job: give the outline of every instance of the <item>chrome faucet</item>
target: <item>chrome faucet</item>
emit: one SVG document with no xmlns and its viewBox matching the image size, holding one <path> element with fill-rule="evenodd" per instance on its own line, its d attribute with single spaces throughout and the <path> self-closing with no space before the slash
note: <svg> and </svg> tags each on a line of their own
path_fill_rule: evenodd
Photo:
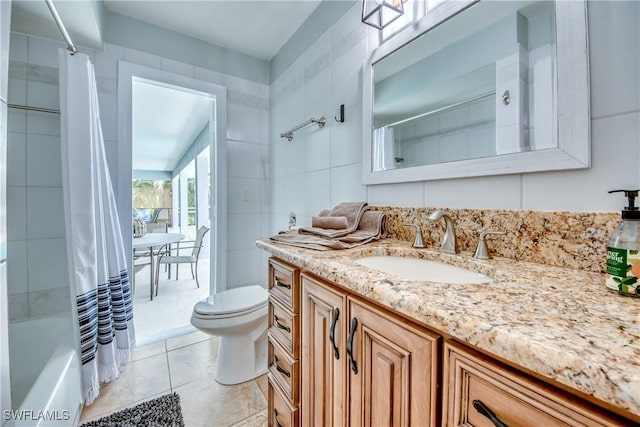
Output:
<svg viewBox="0 0 640 427">
<path fill-rule="evenodd" d="M 441 244 L 440 251 L 446 253 L 454 254 L 458 253 L 456 242 L 456 239 L 454 223 L 448 212 L 444 210 L 437 210 L 428 216 L 428 220 L 435 222 L 441 218 L 444 218 L 446 227 L 444 236 Z"/>
<path fill-rule="evenodd" d="M 491 259 L 491 255 L 486 242 L 485 237 L 492 234 L 497 235 L 504 235 L 507 233 L 500 231 L 495 231 L 487 230 L 481 232 L 479 236 L 478 245 L 476 250 L 474 254 L 474 258 L 482 259 L 484 260 Z"/>
<path fill-rule="evenodd" d="M 415 229 L 415 236 L 414 241 L 412 245 L 415 248 L 425 248 L 424 241 L 421 229 L 419 225 L 407 223 L 404 223 L 405 226 L 412 227 Z"/>
</svg>

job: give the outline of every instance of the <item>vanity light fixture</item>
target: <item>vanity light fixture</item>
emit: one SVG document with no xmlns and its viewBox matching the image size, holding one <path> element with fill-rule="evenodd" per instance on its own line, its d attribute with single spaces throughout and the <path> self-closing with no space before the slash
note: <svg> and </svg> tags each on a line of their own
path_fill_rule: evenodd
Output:
<svg viewBox="0 0 640 427">
<path fill-rule="evenodd" d="M 381 30 L 404 14 L 403 4 L 408 0 L 363 0 L 362 22 L 375 28 Z"/>
</svg>

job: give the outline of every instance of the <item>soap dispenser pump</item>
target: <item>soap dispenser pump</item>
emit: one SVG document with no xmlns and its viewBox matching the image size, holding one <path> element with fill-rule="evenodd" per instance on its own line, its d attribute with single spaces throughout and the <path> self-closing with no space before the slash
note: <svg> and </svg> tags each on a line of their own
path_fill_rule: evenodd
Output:
<svg viewBox="0 0 640 427">
<path fill-rule="evenodd" d="M 622 219 L 609 240 L 607 250 L 607 271 L 606 286 L 624 295 L 640 297 L 640 285 L 638 281 L 640 277 L 640 210 L 635 204 L 635 200 L 638 196 L 640 190 L 613 190 L 608 193 L 623 192 L 628 199 L 628 206 L 622 210 Z"/>
</svg>

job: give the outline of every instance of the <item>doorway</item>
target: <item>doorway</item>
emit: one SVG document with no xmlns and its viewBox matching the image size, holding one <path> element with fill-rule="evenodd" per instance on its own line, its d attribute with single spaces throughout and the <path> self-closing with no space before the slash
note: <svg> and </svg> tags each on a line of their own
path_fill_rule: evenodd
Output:
<svg viewBox="0 0 640 427">
<path fill-rule="evenodd" d="M 193 305 L 215 291 L 217 283 L 226 277 L 226 93 L 223 87 L 162 71 L 123 62 L 119 63 L 118 102 L 119 152 L 118 159 L 118 201 L 124 241 L 133 243 L 127 246 L 130 271 L 134 284 L 134 319 L 138 346 L 193 331 L 190 321 Z M 155 274 L 148 265 L 134 266 L 132 246 L 134 241 L 131 224 L 134 217 L 142 218 L 150 232 L 165 232 L 184 235 L 184 246 L 192 246 L 198 229 L 203 226 L 211 229 L 204 240 L 197 267 L 200 289 L 192 278 L 189 264 L 181 265 L 176 281 L 176 264 L 167 269 L 162 266 L 158 272 L 158 295 L 150 299 L 150 284 Z M 179 255 L 191 253 L 188 249 Z"/>
</svg>

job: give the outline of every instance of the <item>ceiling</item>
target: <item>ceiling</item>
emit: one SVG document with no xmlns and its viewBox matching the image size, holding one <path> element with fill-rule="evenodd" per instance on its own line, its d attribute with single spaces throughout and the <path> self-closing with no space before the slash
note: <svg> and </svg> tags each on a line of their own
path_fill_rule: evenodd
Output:
<svg viewBox="0 0 640 427">
<path fill-rule="evenodd" d="M 93 1 L 63 1 L 53 0 L 57 11 L 72 39 L 75 44 L 92 48 L 102 48 L 102 26 L 101 13 L 103 9 L 101 2 Z M 55 40 L 64 41 L 44 0 L 13 0 L 11 8 L 11 31 L 33 35 Z"/>
<path fill-rule="evenodd" d="M 159 85 L 152 82 L 134 79 L 132 86 L 132 124 L 133 170 L 162 171 L 173 171 L 188 149 L 213 115 L 212 102 L 210 97 Z"/>
<path fill-rule="evenodd" d="M 301 0 L 293 1 L 269 0 L 253 1 L 245 0 L 225 1 L 221 0 L 205 1 L 168 1 L 138 1 L 104 0 L 104 5 L 107 10 L 153 24 L 268 61 L 275 56 L 283 45 L 318 6 L 320 0 Z"/>
<path fill-rule="evenodd" d="M 79 45 L 94 48 L 102 48 L 103 15 L 106 10 L 175 31 L 205 41 L 265 60 L 271 60 L 285 43 L 320 4 L 320 0 L 148 0 L 141 1 L 114 0 L 53 0 L 59 14 L 73 41 Z M 43 0 L 13 0 L 11 30 L 58 40 L 63 40 Z"/>
<path fill-rule="evenodd" d="M 105 10 L 162 27 L 220 46 L 265 60 L 271 60 L 320 3 L 320 0 L 197 0 L 146 0 L 142 1 L 110 0 L 52 0 L 74 44 L 91 48 L 102 49 L 104 21 L 109 18 Z M 134 155 L 133 168 L 139 170 L 172 171 L 207 122 L 210 115 L 208 98 L 149 84 L 134 85 L 134 95 L 140 102 L 134 101 L 133 110 Z M 12 4 L 11 30 L 18 32 L 63 41 L 62 37 L 44 0 L 14 0 Z"/>
</svg>

